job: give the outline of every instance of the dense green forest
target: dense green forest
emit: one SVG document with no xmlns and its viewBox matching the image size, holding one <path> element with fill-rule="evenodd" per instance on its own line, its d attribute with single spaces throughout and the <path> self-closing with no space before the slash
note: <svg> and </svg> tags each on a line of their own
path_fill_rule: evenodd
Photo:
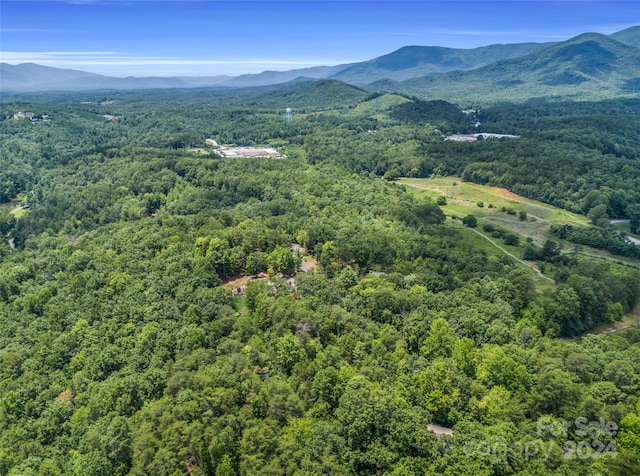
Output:
<svg viewBox="0 0 640 476">
<path fill-rule="evenodd" d="M 513 238 L 523 256 L 545 263 L 553 279 L 544 280 L 498 248 L 478 246 L 474 232 L 446 217 L 438 204 L 419 198 L 391 180 L 400 176 L 458 175 L 467 181 L 493 184 L 589 216 L 594 229 L 583 236 L 610 236 L 608 217 L 631 218 L 632 228 L 640 218 L 640 101 L 505 104 L 464 112 L 452 104 L 397 95 L 372 94 L 332 80 L 236 93 L 219 91 L 122 92 L 47 94 L 2 97 L 0 118 L 0 475 L 291 475 L 340 474 L 417 475 L 611 475 L 640 473 L 640 327 L 609 334 L 588 334 L 596 327 L 622 320 L 640 301 L 640 269 L 632 264 L 587 257 L 561 248 L 555 240 L 580 231 L 564 227 L 541 247 Z M 257 158 L 222 159 L 204 141 L 211 137 L 223 144 L 272 146 L 286 155 L 280 160 Z M 490 139 L 463 144 L 444 140 L 446 134 L 486 131 L 521 135 L 520 140 Z M 20 110 L 51 118 L 37 123 L 12 117 Z M 433 423 L 452 429 L 452 435 L 438 437 L 426 427 Z M 239 296 L 233 279 L 253 275 Z M 284 107 L 294 108 L 292 123 L 285 122 Z M 301 261 L 318 265 L 299 272 Z"/>
</svg>

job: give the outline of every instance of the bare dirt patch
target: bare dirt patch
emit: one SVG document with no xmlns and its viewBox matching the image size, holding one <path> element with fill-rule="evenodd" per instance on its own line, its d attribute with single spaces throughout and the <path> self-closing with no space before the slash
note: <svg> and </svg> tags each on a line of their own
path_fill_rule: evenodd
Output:
<svg viewBox="0 0 640 476">
<path fill-rule="evenodd" d="M 316 268 L 318 264 L 316 259 L 312 258 L 309 256 L 305 256 L 301 264 L 301 270 L 306 272 L 307 271 L 311 269 Z"/>
<path fill-rule="evenodd" d="M 433 432 L 439 437 L 444 435 L 449 436 L 453 435 L 453 431 L 449 428 L 435 424 L 427 424 L 427 429 Z"/>
<path fill-rule="evenodd" d="M 72 401 L 73 399 L 73 395 L 72 390 L 68 389 L 58 394 L 58 395 L 55 399 L 55 400 L 60 401 Z"/>
<path fill-rule="evenodd" d="M 254 278 L 253 276 L 243 276 L 241 277 L 232 279 L 227 281 L 223 283 L 223 286 L 227 287 L 236 288 L 246 286 L 246 285 L 250 280 Z"/>
</svg>

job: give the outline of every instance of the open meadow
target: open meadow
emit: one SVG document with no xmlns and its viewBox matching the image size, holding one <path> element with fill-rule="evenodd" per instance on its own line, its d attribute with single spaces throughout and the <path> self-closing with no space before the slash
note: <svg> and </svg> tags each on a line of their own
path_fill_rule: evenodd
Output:
<svg viewBox="0 0 640 476">
<path fill-rule="evenodd" d="M 462 217 L 471 214 L 495 225 L 507 228 L 516 233 L 533 239 L 535 243 L 542 244 L 546 239 L 546 234 L 551 223 L 569 223 L 577 225 L 587 225 L 589 221 L 586 217 L 534 200 L 520 196 L 503 188 L 464 182 L 458 177 L 439 177 L 437 178 L 401 178 L 397 182 L 414 189 L 420 190 L 435 201 L 439 196 L 444 196 L 447 203 L 441 207 L 446 215 Z M 526 219 L 522 220 L 520 211 L 526 212 Z"/>
</svg>

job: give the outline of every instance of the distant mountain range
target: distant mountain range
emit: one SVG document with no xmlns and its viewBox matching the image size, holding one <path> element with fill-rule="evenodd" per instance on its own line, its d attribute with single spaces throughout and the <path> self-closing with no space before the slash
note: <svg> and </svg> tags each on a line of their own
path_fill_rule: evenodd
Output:
<svg viewBox="0 0 640 476">
<path fill-rule="evenodd" d="M 319 79 L 326 79 L 332 77 L 341 71 L 352 66 L 349 64 L 344 65 L 330 66 L 323 66 L 301 69 L 297 69 L 283 72 L 273 71 L 267 71 L 257 74 L 247 74 L 231 78 L 221 83 L 220 86 L 231 87 L 252 87 L 263 86 L 286 83 L 300 78 Z"/>
<path fill-rule="evenodd" d="M 373 91 L 387 91 L 453 99 L 488 94 L 497 98 L 526 93 L 529 97 L 549 95 L 549 87 L 562 94 L 573 94 L 607 88 L 620 92 L 640 90 L 640 25 L 609 35 L 585 34 L 564 42 L 554 43 L 529 43 L 494 45 L 470 49 L 458 49 L 429 46 L 408 46 L 383 56 L 364 62 L 332 66 L 324 66 L 280 72 L 272 71 L 235 77 L 222 76 L 206 77 L 137 77 L 117 78 L 74 70 L 53 68 L 30 63 L 15 65 L 0 63 L 0 92 L 19 92 L 61 90 L 152 89 L 196 88 L 201 87 L 232 88 L 248 88 L 270 86 L 303 80 L 334 79 Z"/>
<path fill-rule="evenodd" d="M 455 70 L 467 71 L 499 61 L 523 56 L 543 49 L 553 43 L 524 43 L 519 44 L 493 45 L 471 49 L 458 49 L 428 46 L 408 46 L 386 55 L 367 61 L 351 65 L 334 74 L 331 78 L 340 80 L 355 85 L 366 85 L 376 81 L 386 79 L 390 80 L 401 81 L 423 76 L 434 73 L 442 73 Z"/>
<path fill-rule="evenodd" d="M 615 96 L 619 94 L 640 92 L 640 49 L 600 34 L 588 33 L 519 58 L 496 62 L 470 71 L 457 71 L 428 75 L 399 82 L 384 80 L 368 85 L 369 90 L 410 94 L 426 98 L 441 98 L 454 101 L 469 100 L 508 100 L 518 97 L 558 97 L 578 99 L 596 99 Z"/>
<path fill-rule="evenodd" d="M 230 79 L 229 76 L 200 77 L 133 77 L 119 78 L 100 75 L 77 70 L 53 68 L 32 63 L 26 63 L 15 65 L 0 63 L 0 90 L 7 92 L 16 92 L 62 90 L 138 89 L 187 88 L 214 86 Z"/>
</svg>

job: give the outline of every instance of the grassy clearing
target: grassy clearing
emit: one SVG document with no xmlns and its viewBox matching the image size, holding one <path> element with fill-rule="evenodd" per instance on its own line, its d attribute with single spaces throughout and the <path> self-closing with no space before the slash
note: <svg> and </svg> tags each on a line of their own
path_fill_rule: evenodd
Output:
<svg viewBox="0 0 640 476">
<path fill-rule="evenodd" d="M 630 229 L 629 222 L 625 221 L 625 222 L 614 223 L 613 226 L 618 230 L 625 233 L 630 234 Z"/>
<path fill-rule="evenodd" d="M 530 238 L 540 247 L 549 237 L 548 231 L 551 224 L 568 223 L 583 226 L 589 225 L 589 221 L 586 217 L 559 208 L 517 195 L 505 189 L 465 182 L 455 176 L 429 179 L 402 178 L 395 182 L 406 186 L 417 195 L 426 195 L 435 201 L 440 196 L 444 196 L 448 204 L 441 207 L 448 217 L 455 215 L 461 218 L 471 213 L 482 221 L 478 228 L 480 231 L 483 223 L 490 223 L 509 230 L 525 239 Z M 620 264 L 638 267 L 638 260 L 613 255 L 605 251 L 560 241 L 565 252 L 577 249 L 579 254 L 590 258 L 605 259 Z M 527 211 L 527 218 L 524 222 L 518 218 L 521 210 Z M 510 247 L 500 244 L 504 247 L 519 256 L 518 247 Z M 623 228 L 628 229 L 628 222 L 615 225 Z M 504 213 L 503 208 L 514 210 L 515 214 Z M 483 202 L 483 207 L 478 207 L 478 202 Z"/>
<path fill-rule="evenodd" d="M 587 225 L 588 221 L 586 217 L 549 205 L 517 195 L 503 188 L 486 186 L 462 181 L 455 176 L 429 179 L 403 178 L 396 182 L 405 185 L 436 200 L 440 196 L 444 196 L 448 204 L 442 207 L 443 211 L 449 216 L 456 215 L 460 217 L 472 214 L 485 221 L 510 230 L 516 234 L 531 238 L 539 245 L 544 243 L 550 224 L 555 223 L 570 223 L 578 225 Z M 523 221 L 519 219 L 519 211 L 527 212 L 527 219 Z M 511 210 L 513 214 L 506 213 L 503 209 Z"/>
<path fill-rule="evenodd" d="M 640 234 L 632 234 L 630 228 L 629 222 L 627 221 L 623 221 L 625 222 L 614 223 L 613 226 L 620 231 L 630 236 L 635 238 L 640 239 Z"/>
<path fill-rule="evenodd" d="M 10 213 L 14 215 L 16 219 L 17 219 L 23 216 L 29 212 L 29 209 L 20 207 L 21 206 L 18 206 L 13 209 L 12 209 Z"/>
<path fill-rule="evenodd" d="M 13 210 L 20 205 L 20 203 L 26 199 L 26 195 L 24 194 L 20 194 L 9 202 L 4 203 L 0 203 L 0 208 L 6 208 L 10 210 Z"/>
<path fill-rule="evenodd" d="M 473 231 L 468 230 L 464 233 L 465 239 L 480 249 L 495 251 L 496 246 L 507 254 L 514 255 L 518 261 L 522 251 L 522 245 L 527 238 L 531 238 L 537 245 L 542 246 L 547 239 L 550 225 L 556 223 L 569 223 L 582 226 L 590 224 L 587 218 L 556 207 L 520 196 L 505 189 L 465 182 L 455 176 L 429 179 L 401 178 L 397 183 L 407 186 L 408 190 L 420 196 L 426 195 L 435 201 L 440 195 L 446 198 L 447 204 L 441 207 L 448 217 L 448 222 L 462 227 L 460 219 L 471 213 L 480 219 L 479 227 Z M 615 264 L 638 267 L 638 260 L 612 255 L 608 252 L 566 242 L 560 242 L 565 252 L 576 252 L 588 259 L 605 259 Z M 521 245 L 511 246 L 483 231 L 482 226 L 486 222 L 508 230 L 520 236 Z M 548 277 L 541 277 L 533 263 L 520 261 L 522 265 L 527 266 L 535 272 L 536 286 L 540 291 L 555 286 L 549 279 L 549 270 L 545 273 Z M 527 220 L 520 220 L 519 211 L 527 212 Z M 512 210 L 511 215 L 502 208 Z M 478 207 L 479 201 L 484 206 Z M 454 220 L 455 215 L 459 220 Z"/>
<path fill-rule="evenodd" d="M 632 326 L 640 324 L 640 304 L 638 304 L 634 310 L 628 314 L 624 316 L 622 320 L 612 323 L 604 323 L 596 327 L 590 331 L 590 333 L 597 334 L 607 334 L 617 332 L 628 328 Z"/>
<path fill-rule="evenodd" d="M 486 186 L 462 181 L 456 177 L 443 177 L 431 179 L 401 178 L 397 182 L 402 184 L 421 190 L 434 199 L 442 195 L 446 197 L 448 204 L 442 209 L 456 213 L 472 213 L 480 217 L 491 217 L 504 214 L 500 209 L 504 208 L 510 208 L 518 211 L 522 210 L 526 211 L 530 218 L 546 221 L 554 221 L 586 225 L 588 221 L 586 217 L 534 200 L 520 196 L 503 188 Z M 477 202 L 482 202 L 485 207 L 479 207 Z M 493 208 L 488 207 L 493 204 Z"/>
<path fill-rule="evenodd" d="M 462 232 L 464 242 L 489 254 L 494 254 L 497 248 L 511 258 L 517 265 L 527 267 L 533 271 L 532 277 L 536 287 L 541 292 L 555 286 L 553 279 L 547 276 L 542 275 L 540 271 L 533 263 L 527 262 L 519 258 L 521 252 L 518 246 L 509 246 L 492 237 L 488 234 L 478 229 L 470 229 L 462 225 L 460 221 L 449 219 L 451 225 L 459 227 Z"/>
<path fill-rule="evenodd" d="M 388 119 L 385 114 L 390 109 L 394 106 L 408 102 L 412 102 L 410 100 L 404 97 L 393 94 L 387 94 L 359 104 L 348 114 L 352 116 L 373 116 L 379 119 Z"/>
<path fill-rule="evenodd" d="M 25 201 L 27 197 L 26 194 L 22 193 L 15 198 L 9 202 L 4 203 L 0 203 L 0 208 L 4 208 L 8 210 L 11 214 L 15 216 L 15 218 L 19 218 L 27 213 L 30 209 L 22 208 L 21 204 Z"/>
<path fill-rule="evenodd" d="M 454 220 L 448 219 L 447 223 L 451 225 L 456 226 L 460 229 L 465 244 L 467 244 L 473 247 L 491 254 L 495 254 L 495 246 L 490 242 L 486 239 L 481 236 L 477 233 L 475 233 L 468 228 L 463 225 L 460 220 Z"/>
</svg>

